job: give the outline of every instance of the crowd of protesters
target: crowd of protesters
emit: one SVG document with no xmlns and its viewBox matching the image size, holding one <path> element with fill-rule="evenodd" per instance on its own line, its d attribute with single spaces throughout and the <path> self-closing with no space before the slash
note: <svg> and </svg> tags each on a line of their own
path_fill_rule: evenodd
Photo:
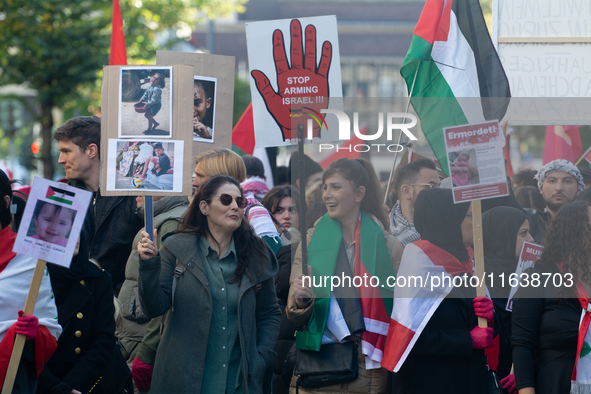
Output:
<svg viewBox="0 0 591 394">
<path fill-rule="evenodd" d="M 373 276 L 379 283 L 421 271 L 432 276 L 444 272 L 453 277 L 474 275 L 473 205 L 469 202 L 454 204 L 451 190 L 442 188 L 442 174 L 432 160 L 420 159 L 400 166 L 391 185 L 390 206 L 383 205 L 384 193 L 371 163 L 363 159 L 338 159 L 325 170 L 305 155 L 302 173 L 298 168 L 299 154 L 293 153 L 286 174 L 291 180 L 268 189 L 263 164 L 254 156 L 240 156 L 228 149 L 214 149 L 196 157 L 192 197 L 154 197 L 154 235 L 145 232 L 143 198 L 100 196 L 100 117 L 72 118 L 54 132 L 68 184 L 94 193 L 69 270 L 49 263 L 33 315 L 23 316 L 22 310 L 36 261 L 12 252 L 23 208 L 6 173 L 0 171 L 0 383 L 2 387 L 16 334 L 25 335 L 26 342 L 14 385 L 13 393 L 69 394 L 74 393 L 382 393 L 546 393 L 550 394 L 591 393 L 591 262 L 591 195 L 579 168 L 565 160 L 553 160 L 538 171 L 524 170 L 509 180 L 509 196 L 481 201 L 486 297 L 478 297 L 476 288 L 468 284 L 447 288 L 382 288 L 370 286 L 318 286 L 311 278 Z M 515 274 L 524 242 L 534 242 L 545 247 L 540 259 L 525 274 L 571 276 L 571 285 L 520 286 L 515 295 L 511 284 L 492 281 Z M 304 218 L 307 233 L 299 233 Z M 491 391 L 498 379 L 503 387 Z M 422 322 L 417 328 L 403 322 Z"/>
</svg>

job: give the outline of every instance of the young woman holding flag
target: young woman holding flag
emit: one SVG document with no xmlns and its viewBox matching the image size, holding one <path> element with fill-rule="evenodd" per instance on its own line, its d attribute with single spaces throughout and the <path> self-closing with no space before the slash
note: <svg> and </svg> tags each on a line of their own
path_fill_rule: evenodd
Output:
<svg viewBox="0 0 591 394">
<path fill-rule="evenodd" d="M 533 269 L 526 272 L 532 280 L 528 286 L 521 285 L 513 301 L 512 339 L 516 386 L 520 394 L 580 394 L 591 393 L 591 331 L 589 327 L 591 320 L 591 308 L 589 304 L 589 294 L 591 294 L 591 273 L 589 259 L 591 252 L 591 207 L 585 202 L 575 202 L 563 206 L 554 217 L 546 231 L 544 250 L 540 259 Z M 540 276 L 541 283 L 536 284 L 533 280 L 535 273 Z M 550 281 L 545 284 L 545 277 L 551 276 Z"/>
<path fill-rule="evenodd" d="M 352 277 L 375 276 L 384 287 L 359 286 L 330 288 L 326 287 L 310 287 L 308 281 L 303 282 L 301 249 L 298 249 L 292 268 L 287 309 L 287 316 L 298 326 L 307 325 L 306 331 L 298 331 L 296 335 L 296 347 L 313 355 L 320 351 L 322 346 L 347 342 L 358 344 L 358 377 L 351 381 L 330 385 L 310 391 L 300 387 L 298 392 L 385 393 L 387 375 L 380 365 L 392 304 L 392 289 L 386 286 L 387 277 L 395 275 L 393 262 L 399 261 L 403 248 L 401 243 L 385 230 L 389 225 L 388 217 L 382 208 L 379 184 L 371 163 L 362 159 L 353 160 L 342 158 L 331 164 L 323 176 L 324 200 L 329 212 L 318 220 L 308 236 L 309 275 L 319 276 Z M 293 376 L 292 386 L 296 386 L 298 377 Z"/>
<path fill-rule="evenodd" d="M 488 380 L 484 349 L 492 347 L 494 316 L 492 300 L 484 297 L 476 297 L 476 289 L 470 285 L 469 279 L 474 275 L 474 263 L 471 253 L 473 239 L 471 203 L 454 204 L 451 189 L 427 189 L 420 192 L 415 204 L 414 224 L 422 239 L 406 246 L 398 273 L 393 309 L 382 366 L 393 372 L 392 393 L 403 394 L 483 394 L 488 393 Z M 401 278 L 423 277 L 423 285 L 402 286 Z M 477 317 L 484 317 L 490 326 L 482 328 L 478 326 Z"/>
</svg>

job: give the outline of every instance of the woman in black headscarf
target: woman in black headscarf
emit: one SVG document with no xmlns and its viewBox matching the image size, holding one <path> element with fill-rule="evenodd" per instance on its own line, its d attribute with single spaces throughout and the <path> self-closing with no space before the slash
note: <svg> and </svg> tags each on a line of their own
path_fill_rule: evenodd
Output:
<svg viewBox="0 0 591 394">
<path fill-rule="evenodd" d="M 477 317 L 485 317 L 490 325 L 493 319 L 492 302 L 485 298 L 476 298 L 476 288 L 460 284 L 459 278 L 473 276 L 473 261 L 469 247 L 473 245 L 471 203 L 453 204 L 452 191 L 444 189 L 425 189 L 419 194 L 415 206 L 414 224 L 421 235 L 422 240 L 406 245 L 397 277 L 393 316 L 396 321 L 415 332 L 412 338 L 408 338 L 408 330 L 401 330 L 391 322 L 386 347 L 388 353 L 395 347 L 401 351 L 384 355 L 383 366 L 396 372 L 393 376 L 392 392 L 397 394 L 406 393 L 418 394 L 422 393 L 479 394 L 488 392 L 486 361 L 483 349 L 492 346 L 493 328 L 478 328 Z M 455 278 L 459 286 L 438 285 L 427 278 Z M 409 278 L 417 275 L 425 279 L 423 286 L 413 285 Z M 404 276 L 409 283 L 403 288 L 401 281 Z"/>
<path fill-rule="evenodd" d="M 509 282 L 510 275 L 515 273 L 523 242 L 534 242 L 533 238 L 529 233 L 529 222 L 525 213 L 521 210 L 511 207 L 496 207 L 483 214 L 483 235 L 485 270 L 487 274 L 487 286 L 494 303 L 496 319 L 496 329 L 498 333 L 498 344 L 486 351 L 490 368 L 496 371 L 502 380 L 509 375 L 512 366 L 511 333 L 511 312 L 507 311 L 507 304 L 511 289 Z M 509 386 L 514 386 L 514 380 L 511 375 L 508 382 Z M 489 274 L 492 274 L 493 281 L 491 282 Z M 504 287 L 502 281 L 504 277 Z"/>
</svg>

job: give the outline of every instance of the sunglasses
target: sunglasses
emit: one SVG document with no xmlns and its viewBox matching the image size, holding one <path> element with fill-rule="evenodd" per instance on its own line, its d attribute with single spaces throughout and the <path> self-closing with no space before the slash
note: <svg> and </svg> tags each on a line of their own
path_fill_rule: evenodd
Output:
<svg viewBox="0 0 591 394">
<path fill-rule="evenodd" d="M 219 199 L 222 205 L 226 206 L 230 206 L 235 198 L 230 195 L 225 193 L 215 196 L 210 199 L 216 198 L 220 198 Z M 236 197 L 235 200 L 238 207 L 242 209 L 244 209 L 246 206 L 248 202 L 245 197 Z"/>
</svg>

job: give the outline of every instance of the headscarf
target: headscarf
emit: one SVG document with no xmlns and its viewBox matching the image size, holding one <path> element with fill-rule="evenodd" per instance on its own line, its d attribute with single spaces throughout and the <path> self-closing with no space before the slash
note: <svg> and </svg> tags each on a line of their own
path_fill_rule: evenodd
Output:
<svg viewBox="0 0 591 394">
<path fill-rule="evenodd" d="M 557 159 L 548 163 L 542 167 L 534 177 L 538 182 L 538 188 L 541 190 L 543 182 L 548 175 L 553 172 L 563 172 L 567 173 L 571 175 L 577 180 L 579 192 L 585 189 L 585 185 L 581 174 L 579 170 L 574 164 L 567 160 L 563 159 Z"/>
<path fill-rule="evenodd" d="M 499 278 L 503 272 L 506 278 L 515 272 L 518 261 L 515 255 L 517 240 L 517 235 L 521 226 L 527 218 L 526 214 L 521 210 L 511 207 L 502 206 L 493 208 L 483 214 L 483 238 L 485 269 L 487 273 L 493 273 L 495 278 Z M 507 298 L 510 291 L 510 286 L 505 289 L 497 285 L 497 286 L 488 287 L 492 297 Z"/>
<path fill-rule="evenodd" d="M 454 204 L 453 200 L 452 191 L 448 189 L 435 188 L 422 190 L 419 194 L 415 203 L 414 224 L 422 239 L 428 241 L 451 254 L 461 262 L 467 262 L 470 258 L 462 240 L 461 224 L 463 221 L 469 208 L 469 202 Z"/>
</svg>

